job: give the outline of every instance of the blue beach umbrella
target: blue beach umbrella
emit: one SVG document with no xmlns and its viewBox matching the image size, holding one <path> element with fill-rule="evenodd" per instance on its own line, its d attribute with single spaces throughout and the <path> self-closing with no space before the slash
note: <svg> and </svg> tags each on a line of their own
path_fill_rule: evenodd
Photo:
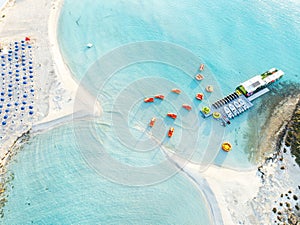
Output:
<svg viewBox="0 0 300 225">
<path fill-rule="evenodd" d="M 28 96 L 29 95 L 25 94 L 24 93 L 23 98 L 27 98 Z"/>
<path fill-rule="evenodd" d="M 30 104 L 29 109 L 33 109 L 33 106 L 31 105 Z"/>
<path fill-rule="evenodd" d="M 7 64 L 3 63 L 0 65 L 4 67 L 4 66 Z"/>
<path fill-rule="evenodd" d="M 8 74 L 12 74 L 12 71 L 9 71 Z"/>
<path fill-rule="evenodd" d="M 33 78 L 33 75 L 28 76 L 31 78 Z"/>
<path fill-rule="evenodd" d="M 23 106 L 22 105 L 21 110 L 25 110 L 25 107 Z"/>
<path fill-rule="evenodd" d="M 19 64 L 15 64 L 15 67 L 19 67 Z"/>
<path fill-rule="evenodd" d="M 3 121 L 2 124 L 4 127 L 6 125 L 6 121 Z"/>
<path fill-rule="evenodd" d="M 23 71 L 26 71 L 26 68 L 24 66 Z"/>
<path fill-rule="evenodd" d="M 4 96 L 6 94 L 3 92 L 1 92 L 1 96 Z"/>
<path fill-rule="evenodd" d="M 27 78 L 27 76 L 23 76 L 23 79 L 26 80 Z"/>
<path fill-rule="evenodd" d="M 30 71 L 32 69 L 34 68 L 31 66 L 29 66 Z"/>
<path fill-rule="evenodd" d="M 30 69 L 29 73 L 33 73 L 32 69 L 31 71 Z"/>
<path fill-rule="evenodd" d="M 21 71 L 17 69 L 16 68 L 16 73 L 19 73 Z"/>
<path fill-rule="evenodd" d="M 0 57 L 3 59 L 6 57 L 3 55 Z"/>
<path fill-rule="evenodd" d="M 3 108 L 3 105 L 0 105 L 0 108 Z"/>
<path fill-rule="evenodd" d="M 27 82 L 25 81 L 23 81 L 23 84 L 27 84 Z"/>
<path fill-rule="evenodd" d="M 7 113 L 11 111 L 8 109 L 5 110 L 6 114 Z"/>
<path fill-rule="evenodd" d="M 22 104 L 25 105 L 28 103 L 25 101 L 23 101 Z"/>
<path fill-rule="evenodd" d="M 14 102 L 16 103 L 13 105 L 18 106 L 19 105 L 18 102 Z"/>
<path fill-rule="evenodd" d="M 30 45 L 28 45 L 28 48 L 31 49 L 33 47 Z"/>
<path fill-rule="evenodd" d="M 30 93 L 31 91 L 33 94 L 34 90 L 35 89 L 30 89 Z"/>
<path fill-rule="evenodd" d="M 34 111 L 29 111 L 29 114 L 32 115 L 34 114 Z"/>
<path fill-rule="evenodd" d="M 18 83 L 20 79 L 17 78 L 15 79 Z"/>
<path fill-rule="evenodd" d="M 12 97 L 12 94 L 10 93 L 9 92 L 8 97 Z"/>
<path fill-rule="evenodd" d="M 7 119 L 8 117 L 8 115 L 4 115 L 4 117 L 2 118 Z"/>
<path fill-rule="evenodd" d="M 4 102 L 3 101 L 6 99 L 2 98 L 1 97 L 0 101 Z"/>
<path fill-rule="evenodd" d="M 8 102 L 7 107 L 11 107 L 11 104 L 9 103 Z"/>
</svg>

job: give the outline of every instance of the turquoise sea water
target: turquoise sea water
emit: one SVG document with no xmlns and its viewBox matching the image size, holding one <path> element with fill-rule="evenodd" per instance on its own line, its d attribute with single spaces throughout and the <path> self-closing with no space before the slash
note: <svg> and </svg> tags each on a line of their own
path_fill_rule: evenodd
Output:
<svg viewBox="0 0 300 225">
<path fill-rule="evenodd" d="M 194 109 L 200 109 L 206 102 L 200 104 L 194 101 L 194 91 L 201 90 L 187 73 L 172 66 L 157 62 L 148 62 L 130 65 L 117 71 L 108 79 L 104 79 L 97 94 L 104 111 L 103 116 L 95 122 L 95 129 L 91 129 L 84 123 L 76 124 L 77 130 L 76 134 L 66 125 L 35 137 L 16 158 L 18 162 L 11 165 L 10 170 L 14 172 L 15 178 L 5 213 L 8 224 L 30 223 L 31 220 L 37 224 L 74 223 L 91 224 L 99 222 L 105 224 L 138 224 L 142 223 L 149 224 L 209 224 L 209 215 L 205 202 L 200 193 L 181 173 L 164 182 L 144 188 L 131 188 L 110 182 L 98 175 L 86 162 L 82 154 L 88 152 L 89 144 L 87 139 L 79 140 L 78 135 L 93 134 L 101 146 L 115 158 L 124 164 L 139 167 L 147 167 L 162 162 L 165 158 L 156 142 L 173 151 L 181 152 L 192 145 L 195 150 L 191 160 L 200 163 L 209 163 L 202 161 L 209 142 L 220 134 L 222 140 L 229 140 L 233 145 L 233 150 L 229 155 L 220 151 L 215 163 L 224 166 L 245 169 L 251 167 L 245 145 L 247 138 L 247 113 L 235 119 L 230 127 L 226 128 L 225 133 L 213 133 L 213 120 L 204 120 L 195 113 L 188 114 L 180 109 L 181 104 L 187 102 L 193 104 Z M 58 28 L 59 34 L 58 38 L 64 58 L 78 80 L 84 79 L 88 70 L 99 58 L 125 44 L 147 41 L 164 41 L 181 46 L 200 58 L 199 63 L 204 62 L 206 66 L 204 73 L 205 77 L 215 80 L 224 95 L 232 92 L 239 83 L 272 67 L 281 68 L 286 74 L 281 81 L 298 82 L 300 71 L 298 66 L 300 45 L 300 4 L 292 1 L 227 1 L 223 0 L 213 1 L 194 0 L 190 1 L 93 1 L 65 0 Z M 166 100 L 151 107 L 142 103 L 143 98 L 160 92 L 166 94 Z M 159 118 L 156 130 L 150 131 L 145 127 L 153 115 Z M 164 118 L 167 110 L 178 112 L 180 116 L 175 122 Z M 170 125 L 175 127 L 174 136 L 169 141 L 164 136 Z M 180 88 L 184 94 L 177 97 L 168 91 L 172 86 Z M 155 147 L 144 152 L 138 151 L 152 145 L 146 140 L 155 140 Z M 84 84 L 90 90 L 94 89 L 94 84 L 92 80 Z M 86 43 L 94 43 L 92 48 L 86 49 Z M 129 109 L 124 111 L 128 105 L 125 99 L 131 99 Z M 155 54 L 160 55 L 161 49 L 155 49 Z M 94 74 L 99 77 L 101 82 L 101 72 Z M 218 154 L 220 149 L 210 149 Z M 194 132 L 195 125 L 198 130 Z"/>
<path fill-rule="evenodd" d="M 4 224 L 177 224 L 197 224 L 199 220 L 209 225 L 209 213 L 206 209 L 205 201 L 196 187 L 188 181 L 186 177 L 178 175 L 167 181 L 156 185 L 145 187 L 133 187 L 116 184 L 105 179 L 100 176 L 86 164 L 80 152 L 77 148 L 72 126 L 68 125 L 57 128 L 36 137 L 26 146 L 11 165 L 15 177 L 13 181 L 14 188 L 9 191 L 10 195 L 4 218 Z M 77 124 L 83 131 L 87 129 L 84 123 Z"/>
</svg>

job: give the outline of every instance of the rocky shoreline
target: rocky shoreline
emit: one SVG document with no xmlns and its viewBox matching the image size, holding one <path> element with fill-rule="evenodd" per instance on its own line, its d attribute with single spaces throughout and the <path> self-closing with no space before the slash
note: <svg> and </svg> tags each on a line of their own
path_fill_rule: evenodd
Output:
<svg viewBox="0 0 300 225">
<path fill-rule="evenodd" d="M 300 100 L 299 100 L 296 106 L 295 110 L 291 119 L 287 126 L 286 131 L 287 129 L 287 135 L 285 141 L 285 145 L 291 148 L 291 152 L 296 158 L 296 162 L 300 167 Z"/>
<path fill-rule="evenodd" d="M 300 141 L 300 101 L 298 97 L 298 102 L 297 102 L 290 120 L 282 126 L 275 137 L 276 143 L 275 152 L 271 153 L 258 168 L 258 174 L 261 178 L 262 186 L 258 195 L 253 201 L 258 208 L 258 209 L 265 210 L 264 218 L 270 217 L 272 224 L 277 224 L 300 225 L 300 177 L 299 169 L 300 155 L 299 143 Z M 267 199 L 263 194 L 269 192 L 271 199 Z"/>
<path fill-rule="evenodd" d="M 276 149 L 281 139 L 279 137 L 284 135 L 286 128 L 286 126 L 290 121 L 295 111 L 295 109 L 300 97 L 300 91 L 298 84 L 292 83 L 285 82 L 281 83 L 278 83 L 272 86 L 270 93 L 258 100 L 254 109 L 250 111 L 248 116 L 249 126 L 248 132 L 244 135 L 247 142 L 247 149 L 244 150 L 249 153 L 249 160 L 256 164 L 262 163 L 268 155 Z"/>
</svg>

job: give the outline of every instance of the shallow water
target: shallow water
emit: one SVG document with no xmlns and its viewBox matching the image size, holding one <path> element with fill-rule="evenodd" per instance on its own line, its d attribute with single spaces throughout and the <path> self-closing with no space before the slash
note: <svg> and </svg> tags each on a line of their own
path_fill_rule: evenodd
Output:
<svg viewBox="0 0 300 225">
<path fill-rule="evenodd" d="M 195 185 L 187 181 L 187 178 L 181 175 L 176 175 L 167 181 L 154 185 L 145 187 L 131 187 L 113 183 L 105 179 L 89 167 L 76 144 L 73 127 L 69 125 L 57 128 L 33 138 L 30 143 L 25 145 L 23 150 L 17 155 L 15 160 L 10 165 L 8 169 L 14 173 L 14 179 L 11 184 L 15 187 L 8 190 L 9 200 L 5 209 L 3 223 L 9 224 L 120 224 L 195 224 L 202 220 L 206 224 L 210 224 L 209 213 L 206 209 L 205 201 Z M 85 123 L 77 124 L 83 131 L 87 129 Z M 123 171 L 123 176 L 127 176 L 126 171 Z"/>
</svg>

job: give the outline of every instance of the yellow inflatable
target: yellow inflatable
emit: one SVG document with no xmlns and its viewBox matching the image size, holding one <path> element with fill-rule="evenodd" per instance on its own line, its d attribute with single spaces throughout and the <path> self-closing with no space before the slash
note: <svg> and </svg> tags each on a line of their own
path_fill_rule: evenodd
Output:
<svg viewBox="0 0 300 225">
<path fill-rule="evenodd" d="M 232 145 L 228 142 L 224 142 L 222 145 L 222 150 L 227 151 L 225 152 L 229 152 L 232 148 Z"/>
<path fill-rule="evenodd" d="M 219 119 L 221 116 L 222 115 L 218 112 L 214 112 L 213 115 L 213 116 L 215 119 Z"/>
</svg>

